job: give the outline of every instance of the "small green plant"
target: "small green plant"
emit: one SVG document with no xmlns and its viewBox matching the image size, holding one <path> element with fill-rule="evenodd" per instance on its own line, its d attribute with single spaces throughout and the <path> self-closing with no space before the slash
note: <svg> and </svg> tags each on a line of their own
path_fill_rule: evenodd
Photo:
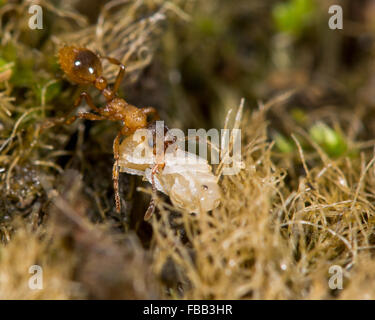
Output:
<svg viewBox="0 0 375 320">
<path fill-rule="evenodd" d="M 336 131 L 325 124 L 320 122 L 310 128 L 309 133 L 312 140 L 322 147 L 325 152 L 330 156 L 334 157 L 338 157 L 344 154 L 347 150 L 347 144 L 344 138 L 341 133 Z"/>
</svg>

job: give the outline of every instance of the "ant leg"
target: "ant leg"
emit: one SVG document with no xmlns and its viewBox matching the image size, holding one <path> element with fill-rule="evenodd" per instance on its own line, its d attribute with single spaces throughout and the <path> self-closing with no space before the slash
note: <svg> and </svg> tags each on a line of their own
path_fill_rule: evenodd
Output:
<svg viewBox="0 0 375 320">
<path fill-rule="evenodd" d="M 152 216 L 155 209 L 155 195 L 157 190 L 156 189 L 154 175 L 155 175 L 158 168 L 158 165 L 155 165 L 152 170 L 151 174 L 152 188 L 152 195 L 151 200 L 145 214 L 144 219 L 146 221 L 148 221 Z"/>
<path fill-rule="evenodd" d="M 151 113 L 152 117 L 152 120 L 159 120 L 160 118 L 157 110 L 153 107 L 143 107 L 145 108 L 141 108 L 141 111 L 146 115 L 150 115 Z"/>
<path fill-rule="evenodd" d="M 116 209 L 116 210 L 119 214 L 121 210 L 121 204 L 119 192 L 119 169 L 118 165 L 119 155 L 119 149 L 120 139 L 122 135 L 121 131 L 120 131 L 114 140 L 113 146 L 114 158 L 114 163 L 113 167 L 112 176 L 113 180 L 115 197 Z"/>
<path fill-rule="evenodd" d="M 72 109 L 69 113 L 71 112 L 78 107 L 81 103 L 83 98 L 85 99 L 90 108 L 97 112 L 101 111 L 100 110 L 99 108 L 95 106 L 91 97 L 87 92 L 82 92 L 79 97 L 75 100 L 74 105 Z M 68 124 L 72 123 L 75 119 L 71 121 L 65 117 L 58 117 L 60 118 L 49 119 L 45 120 L 43 124 L 42 125 L 42 130 L 46 129 L 65 122 L 66 124 L 69 120 Z"/>
<path fill-rule="evenodd" d="M 105 120 L 106 118 L 102 116 L 97 115 L 92 113 L 86 112 L 80 112 L 80 113 L 65 120 L 65 118 L 61 118 L 64 120 L 65 124 L 69 124 L 68 125 L 72 123 L 77 119 L 84 119 L 93 121 L 100 120 Z"/>
<path fill-rule="evenodd" d="M 83 98 L 87 101 L 86 102 L 90 108 L 94 110 L 94 111 L 99 113 L 100 112 L 100 108 L 96 107 L 91 97 L 88 93 L 84 91 L 80 95 L 76 100 L 74 104 L 74 109 L 78 107 L 81 103 Z"/>
<path fill-rule="evenodd" d="M 116 92 L 117 92 L 124 77 L 125 73 L 125 66 L 118 60 L 114 58 L 105 56 L 100 58 L 108 60 L 111 63 L 119 66 L 120 68 L 118 75 L 117 75 L 113 89 L 114 94 Z"/>
<path fill-rule="evenodd" d="M 121 210 L 121 201 L 119 193 L 119 168 L 118 164 L 119 156 L 119 150 L 120 140 L 121 136 L 126 135 L 127 135 L 129 131 L 127 127 L 125 126 L 124 126 L 114 139 L 113 145 L 114 161 L 115 159 L 113 166 L 112 175 L 114 190 L 115 196 L 116 210 L 119 214 Z"/>
<path fill-rule="evenodd" d="M 145 221 L 147 221 L 151 218 L 153 213 L 155 209 L 155 196 L 157 191 L 155 183 L 155 177 L 154 179 L 155 174 L 159 171 L 159 167 L 164 168 L 165 164 L 159 165 L 161 164 L 156 164 L 153 168 L 151 173 L 152 197 L 147 210 L 146 211 L 144 218 Z"/>
</svg>

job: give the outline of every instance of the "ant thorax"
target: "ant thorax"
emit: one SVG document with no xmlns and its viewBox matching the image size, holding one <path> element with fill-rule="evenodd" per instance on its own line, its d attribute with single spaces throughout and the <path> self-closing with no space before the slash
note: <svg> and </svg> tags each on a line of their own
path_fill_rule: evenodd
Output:
<svg viewBox="0 0 375 320">
<path fill-rule="evenodd" d="M 151 124 L 151 130 L 148 131 L 149 137 L 135 134 L 124 139 L 120 146 L 120 158 L 118 163 L 121 172 L 125 172 L 130 174 L 143 176 L 150 183 L 154 182 L 156 189 L 168 195 L 174 205 L 178 208 L 191 212 L 200 213 L 212 210 L 219 205 L 221 196 L 221 191 L 217 183 L 217 178 L 212 172 L 211 167 L 206 160 L 181 149 L 173 138 L 166 136 L 162 153 L 162 158 L 158 159 L 157 153 L 155 150 L 155 135 Z M 162 169 L 155 172 L 153 169 L 157 164 Z"/>
<path fill-rule="evenodd" d="M 126 103 L 123 99 L 119 98 L 114 98 L 105 105 L 102 109 L 101 113 L 106 116 L 111 116 L 116 117 L 116 114 L 119 119 L 117 120 L 123 120 L 123 115 L 125 111 Z"/>
</svg>

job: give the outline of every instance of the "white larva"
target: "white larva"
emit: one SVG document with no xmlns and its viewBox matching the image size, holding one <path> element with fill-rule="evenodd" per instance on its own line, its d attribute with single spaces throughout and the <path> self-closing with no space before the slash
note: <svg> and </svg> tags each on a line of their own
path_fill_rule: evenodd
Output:
<svg viewBox="0 0 375 320">
<path fill-rule="evenodd" d="M 164 154 L 164 167 L 154 174 L 154 181 L 156 189 L 164 193 L 169 196 L 174 206 L 192 213 L 203 213 L 215 209 L 220 204 L 221 194 L 221 190 L 217 183 L 217 178 L 213 173 L 208 161 L 193 154 L 176 147 Z M 143 176 L 145 180 L 152 183 L 152 172 L 155 165 L 155 161 L 152 150 L 147 141 L 138 142 L 133 140 L 133 136 L 129 136 L 123 140 L 120 146 L 120 157 L 118 163 L 121 172 L 125 172 L 130 174 Z M 145 152 L 141 156 L 137 156 L 136 148 L 144 148 Z M 186 162 L 186 157 L 190 160 Z"/>
</svg>

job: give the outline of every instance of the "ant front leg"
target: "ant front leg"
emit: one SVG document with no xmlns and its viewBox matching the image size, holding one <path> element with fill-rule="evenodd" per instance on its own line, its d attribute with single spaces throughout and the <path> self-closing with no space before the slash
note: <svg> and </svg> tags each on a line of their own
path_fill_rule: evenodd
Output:
<svg viewBox="0 0 375 320">
<path fill-rule="evenodd" d="M 100 58 L 108 60 L 111 63 L 119 66 L 120 68 L 119 72 L 117 76 L 114 84 L 113 91 L 115 93 L 117 92 L 124 77 L 125 73 L 125 66 L 118 60 L 114 58 L 105 56 Z"/>
<path fill-rule="evenodd" d="M 87 104 L 90 108 L 96 112 L 100 113 L 100 109 L 99 108 L 95 106 L 91 97 L 88 93 L 84 91 L 80 95 L 76 100 L 74 104 L 74 109 L 78 107 L 81 103 L 83 98 L 85 99 Z"/>
<path fill-rule="evenodd" d="M 56 118 L 52 119 L 48 119 L 44 122 L 42 126 L 42 130 L 46 129 L 65 122 L 65 123 L 69 124 L 73 122 L 76 119 L 80 117 L 78 116 L 74 116 L 70 118 L 64 117 Z M 72 109 L 69 113 L 76 109 L 81 103 L 83 98 L 84 99 L 85 99 L 88 106 L 96 112 L 99 112 L 100 110 L 99 108 L 95 106 L 91 97 L 87 92 L 82 92 L 78 98 L 75 101 L 74 105 Z M 100 119 L 91 119 L 94 120 L 102 120 Z"/>
</svg>

